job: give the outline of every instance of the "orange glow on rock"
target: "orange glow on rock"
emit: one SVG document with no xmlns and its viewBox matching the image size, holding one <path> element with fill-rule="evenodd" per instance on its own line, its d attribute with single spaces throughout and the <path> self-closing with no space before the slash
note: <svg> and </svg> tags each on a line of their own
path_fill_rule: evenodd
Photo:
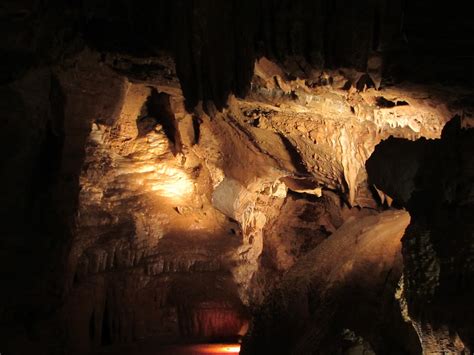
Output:
<svg viewBox="0 0 474 355">
<path fill-rule="evenodd" d="M 223 351 L 224 350 L 229 353 L 240 353 L 240 345 L 235 345 L 233 346 L 228 346 L 224 347 Z"/>
<path fill-rule="evenodd" d="M 199 344 L 201 345 L 197 345 L 193 346 L 193 350 L 198 354 L 239 354 L 240 352 L 240 344 Z"/>
<path fill-rule="evenodd" d="M 160 195 L 165 197 L 174 198 L 186 198 L 191 196 L 194 191 L 194 185 L 191 179 L 187 175 L 187 174 L 179 169 L 169 166 L 163 164 L 155 169 L 158 179 L 152 185 L 151 190 L 156 192 Z"/>
<path fill-rule="evenodd" d="M 176 345 L 160 346 L 154 349 L 154 353 L 162 355 L 206 355 L 211 354 L 216 355 L 239 354 L 241 346 L 237 343 L 216 343 L 214 344 L 186 344 Z"/>
</svg>

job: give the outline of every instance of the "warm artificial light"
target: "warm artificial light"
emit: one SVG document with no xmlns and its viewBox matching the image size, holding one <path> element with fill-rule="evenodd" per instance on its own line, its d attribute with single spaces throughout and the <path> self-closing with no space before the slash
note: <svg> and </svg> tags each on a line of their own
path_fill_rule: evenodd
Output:
<svg viewBox="0 0 474 355">
<path fill-rule="evenodd" d="M 198 354 L 239 354 L 240 352 L 240 348 L 241 348 L 240 344 L 201 344 L 193 346 L 192 345 L 192 349 L 193 353 Z"/>
<path fill-rule="evenodd" d="M 240 345 L 234 345 L 232 346 L 226 346 L 222 348 L 223 352 L 232 353 L 240 353 Z"/>
<path fill-rule="evenodd" d="M 156 192 L 160 195 L 165 197 L 174 198 L 182 198 L 189 197 L 193 193 L 194 189 L 194 185 L 191 179 L 187 175 L 186 173 L 180 170 L 173 167 L 163 165 L 156 168 L 156 173 L 158 177 L 158 181 L 153 182 L 151 189 Z"/>
</svg>

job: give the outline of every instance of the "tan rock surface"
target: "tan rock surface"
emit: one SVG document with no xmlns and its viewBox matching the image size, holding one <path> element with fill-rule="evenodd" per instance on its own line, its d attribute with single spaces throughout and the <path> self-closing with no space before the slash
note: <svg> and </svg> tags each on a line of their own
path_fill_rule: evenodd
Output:
<svg viewBox="0 0 474 355">
<path fill-rule="evenodd" d="M 164 56 L 153 59 L 162 70 L 146 80 L 125 78 L 122 72 L 134 58 L 116 60 L 111 56 L 99 63 L 99 55 L 88 50 L 75 58 L 81 65 L 57 68 L 67 98 L 63 176 L 79 176 L 78 180 L 63 180 L 59 188 L 72 192 L 71 185 L 80 187 L 79 201 L 64 199 L 64 209 L 71 212 L 78 203 L 70 245 L 64 257 L 67 262 L 64 301 L 54 319 L 72 335 L 67 342 L 80 351 L 115 342 L 127 342 L 143 338 L 174 339 L 236 335 L 244 328 L 248 318 L 248 307 L 257 307 L 287 272 L 291 275 L 305 256 L 318 250 L 326 256 L 323 246 L 341 233 L 344 245 L 355 236 L 340 227 L 354 218 L 369 221 L 379 213 L 382 204 L 391 205 L 393 198 L 380 188 L 369 184 L 364 164 L 377 144 L 391 135 L 411 139 L 438 138 L 446 121 L 459 110 L 452 102 L 456 93 L 435 88 L 409 85 L 359 91 L 345 84 L 357 80 L 362 74 L 349 70 L 315 74 L 316 85 L 301 79 L 291 80 L 286 70 L 264 58 L 256 63 L 251 93 L 244 99 L 229 98 L 227 107 L 220 111 L 208 103 L 200 103 L 193 112 L 186 111 L 184 98 L 171 61 Z M 333 264 L 335 256 L 326 268 L 350 271 L 352 266 Z M 345 259 L 345 247 L 341 247 L 338 258 Z"/>
</svg>

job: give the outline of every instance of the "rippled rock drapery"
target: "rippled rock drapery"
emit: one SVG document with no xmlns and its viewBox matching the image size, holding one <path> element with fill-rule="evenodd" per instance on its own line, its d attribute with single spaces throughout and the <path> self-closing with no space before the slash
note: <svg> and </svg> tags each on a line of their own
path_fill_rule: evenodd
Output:
<svg viewBox="0 0 474 355">
<path fill-rule="evenodd" d="M 76 231 L 69 258 L 71 287 L 67 302 L 63 307 L 69 329 L 71 351 L 86 350 L 90 347 L 153 337 L 169 341 L 183 337 L 200 338 L 236 336 L 245 323 L 245 313 L 231 275 L 232 251 L 239 244 L 238 227 L 211 207 L 209 192 L 212 186 L 212 180 L 208 171 L 192 150 L 193 137 L 187 136 L 183 125 L 192 124 L 192 117 L 184 111 L 183 102 L 177 82 L 156 78 L 156 86 L 123 82 L 121 99 L 113 116 L 95 118 L 86 146 L 86 155 L 80 180 L 79 208 Z M 160 94 L 166 104 L 151 103 Z M 169 136 L 170 127 L 175 127 L 177 136 Z"/>
<path fill-rule="evenodd" d="M 371 214 L 348 206 L 376 207 L 378 197 L 367 183 L 364 162 L 379 142 L 390 134 L 415 139 L 421 136 L 437 138 L 447 118 L 459 111 L 450 104 L 454 99 L 449 92 L 438 93 L 433 89 L 428 99 L 419 94 L 431 88 L 392 88 L 379 91 L 368 89 L 361 92 L 342 88 L 357 72 L 340 74 L 329 72 L 334 84 L 312 87 L 301 81 L 288 79 L 283 70 L 264 58 L 256 64 L 252 90 L 248 100 L 230 99 L 228 108 L 209 116 L 198 108 L 192 115 L 185 110 L 184 100 L 177 82 L 168 78 L 173 66 L 145 83 L 122 81 L 120 101 L 110 117 L 96 119 L 89 135 L 80 182 L 81 188 L 76 234 L 69 257 L 71 288 L 65 308 L 73 337 L 69 342 L 87 347 L 86 336 L 92 346 L 150 337 L 224 336 L 238 333 L 245 323 L 242 302 L 253 305 L 262 301 L 283 271 L 291 270 L 294 262 L 324 241 L 352 215 L 362 219 Z M 308 240 L 309 246 L 298 253 L 293 246 L 285 250 L 284 244 L 301 234 L 301 229 L 289 229 L 286 238 L 275 237 L 279 232 L 266 223 L 280 219 L 290 222 L 295 219 L 279 212 L 289 190 L 308 196 L 327 196 L 323 211 L 334 210 L 327 221 L 310 213 L 308 219 L 316 221 Z M 207 309 L 223 321 L 206 321 L 200 314 Z M 328 228 L 318 243 L 314 233 L 320 228 Z M 274 263 L 280 271 L 275 274 L 263 262 Z M 329 188 L 340 191 L 342 198 L 324 191 Z M 153 298 L 160 300 L 157 306 L 148 305 Z M 136 309 L 136 304 L 142 305 L 147 312 Z M 280 254 L 269 256 L 276 247 Z M 124 281 L 128 292 L 121 291 Z"/>
<path fill-rule="evenodd" d="M 1 172 L 3 228 L 0 260 L 5 291 L 0 295 L 0 342 L 16 353 L 82 353 L 111 344 L 140 341 L 144 338 L 187 340 L 243 335 L 250 310 L 257 310 L 281 279 L 298 267 L 300 259 L 324 246 L 352 218 L 371 220 L 384 208 L 405 206 L 413 217 L 403 245 L 406 272 L 397 295 L 408 306 L 402 310 L 419 335 L 427 352 L 472 347 L 472 327 L 468 318 L 471 289 L 471 194 L 469 133 L 449 134 L 436 143 L 447 120 L 458 114 L 464 126 L 472 126 L 472 90 L 399 81 L 404 78 L 439 83 L 470 83 L 469 63 L 472 23 L 461 11 L 423 1 L 401 7 L 401 2 L 378 1 L 349 4 L 339 1 L 162 1 L 149 5 L 140 2 L 114 1 L 65 3 L 36 0 L 23 2 L 14 1 L 0 9 L 5 34 L 0 49 L 8 64 L 1 69 L 3 166 Z M 384 163 L 401 153 L 406 159 L 388 171 L 390 179 L 368 180 L 365 162 L 381 141 L 391 136 L 412 140 L 382 154 Z M 384 348 L 376 332 L 363 334 L 365 327 L 336 331 L 340 346 L 350 339 L 375 350 Z M 386 333 L 406 334 L 393 345 L 417 349 L 409 335 L 393 328 Z M 439 162 L 446 162 L 443 171 L 438 180 Z M 393 294 L 394 276 L 386 299 Z M 397 314 L 391 308 L 382 314 Z"/>
<path fill-rule="evenodd" d="M 274 64 L 263 58 L 256 65 L 255 71 L 256 75 L 252 83 L 255 89 L 249 95 L 250 100 L 242 100 L 239 106 L 244 115 L 241 119 L 250 125 L 249 130 L 271 155 L 275 149 L 274 142 L 279 137 L 269 140 L 270 132 L 280 137 L 292 155 L 291 159 L 299 162 L 297 174 L 302 178 L 313 179 L 326 188 L 336 189 L 345 192 L 349 203 L 364 206 L 371 201 L 367 195 L 366 176 L 364 165 L 377 143 L 390 136 L 402 136 L 413 140 L 421 137 L 438 138 L 444 125 L 457 111 L 449 107 L 456 99 L 456 94 L 414 86 L 390 87 L 380 91 L 370 89 L 360 92 L 350 88 L 360 79 L 362 74 L 353 71 L 327 72 L 326 76 L 333 81 L 333 85 L 311 88 L 306 80 L 285 80 L 287 74 Z M 281 162 L 284 158 L 279 156 L 276 150 L 276 158 Z"/>
<path fill-rule="evenodd" d="M 56 75 L 64 97 L 64 144 L 62 174 L 79 178 L 65 181 L 60 186 L 72 194 L 64 207 L 67 214 L 79 204 L 70 246 L 65 252 L 65 290 L 62 303 L 51 320 L 38 320 L 33 328 L 66 327 L 63 340 L 71 351 L 81 352 L 99 346 L 151 337 L 173 339 L 238 335 L 245 328 L 247 313 L 243 305 L 257 306 L 271 291 L 271 287 L 307 253 L 318 248 L 352 216 L 368 218 L 388 191 L 372 189 L 366 178 L 365 161 L 380 141 L 390 135 L 414 139 L 421 137 L 437 138 L 448 118 L 460 111 L 453 92 L 418 86 L 402 86 L 378 90 L 370 88 L 355 89 L 362 74 L 356 71 L 325 72 L 330 81 L 316 84 L 289 77 L 284 69 L 264 58 L 256 63 L 251 92 L 246 100 L 231 97 L 227 108 L 208 115 L 199 106 L 191 113 L 187 112 L 172 60 L 165 56 L 155 57 L 156 72 L 143 78 L 135 68 L 145 65 L 139 58 L 123 56 L 101 56 L 91 51 L 85 51 L 70 61 L 75 65 L 59 67 Z M 276 222 L 286 226 L 286 234 L 271 226 Z M 81 189 L 76 200 L 73 192 Z"/>
</svg>

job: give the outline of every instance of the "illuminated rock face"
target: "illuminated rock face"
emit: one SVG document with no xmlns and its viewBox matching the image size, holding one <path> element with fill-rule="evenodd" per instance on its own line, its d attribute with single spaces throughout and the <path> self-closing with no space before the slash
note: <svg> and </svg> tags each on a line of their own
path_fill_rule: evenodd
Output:
<svg viewBox="0 0 474 355">
<path fill-rule="evenodd" d="M 93 122 L 86 146 L 86 156 L 80 178 L 80 190 L 76 232 L 69 258 L 72 286 L 64 311 L 69 314 L 67 322 L 75 349 L 153 337 L 170 340 L 183 338 L 202 339 L 237 336 L 246 323 L 246 313 L 239 298 L 237 286 L 232 277 L 233 264 L 237 262 L 235 252 L 240 244 L 239 226 L 211 206 L 212 180 L 208 170 L 187 144 L 171 140 L 164 128 L 178 122 L 183 97 L 163 94 L 169 105 L 174 105 L 175 112 L 144 112 L 155 89 L 147 85 L 127 83 L 124 90 L 123 102 L 116 116 L 110 122 Z"/>
<path fill-rule="evenodd" d="M 402 269 L 400 240 L 410 220 L 409 214 L 404 211 L 386 211 L 376 215 L 359 218 L 350 218 L 333 234 L 297 261 L 284 276 L 280 284 L 272 291 L 256 314 L 251 330 L 243 345 L 242 354 L 255 354 L 264 352 L 297 353 L 310 353 L 314 348 L 323 353 L 335 353 L 340 345 L 344 327 L 350 329 L 369 340 L 376 352 L 398 351 L 405 352 L 410 350 L 403 342 L 410 338 L 410 329 L 392 309 L 397 307 L 393 292 L 398 282 Z M 402 341 L 397 340 L 393 331 L 400 326 Z M 333 330 L 340 329 L 340 334 Z"/>
<path fill-rule="evenodd" d="M 367 179 L 365 164 L 379 142 L 391 135 L 408 139 L 439 138 L 446 121 L 457 112 L 450 106 L 451 94 L 433 90 L 428 98 L 423 93 L 427 88 L 410 86 L 358 91 L 346 83 L 361 77 L 358 72 L 326 73 L 338 80 L 331 85 L 311 86 L 301 80 L 287 80 L 283 69 L 263 58 L 256 63 L 252 90 L 246 99 L 230 98 L 227 109 L 207 114 L 198 107 L 192 115 L 186 111 L 179 83 L 158 76 L 148 83 L 122 81 L 120 101 L 108 119 L 94 119 L 85 146 L 85 158 L 79 182 L 81 187 L 75 235 L 68 258 L 70 289 L 63 311 L 67 314 L 71 349 L 93 347 L 105 344 L 147 338 L 208 338 L 241 335 L 249 319 L 244 305 L 255 307 L 274 298 L 273 287 L 290 287 L 292 274 L 312 255 L 333 255 L 331 261 L 314 257 L 316 267 L 327 271 L 306 270 L 308 280 L 320 274 L 332 275 L 330 270 L 350 269 L 346 274 L 331 281 L 317 281 L 323 284 L 349 284 L 326 291 L 317 286 L 312 292 L 318 294 L 335 293 L 344 302 L 344 292 L 355 279 L 352 263 L 362 263 L 364 271 L 373 267 L 376 273 L 363 288 L 374 302 L 394 302 L 395 287 L 400 277 L 400 239 L 408 222 L 406 213 L 396 212 L 378 216 L 377 207 L 391 198 L 382 187 L 375 189 Z M 380 349 L 383 332 L 371 332 L 352 320 L 340 320 L 341 329 L 350 328 Z M 396 346 L 417 348 L 414 330 L 397 318 L 396 323 L 406 342 Z M 392 281 L 384 299 L 378 299 L 373 293 L 390 269 Z M 358 250 L 337 243 L 349 243 L 355 238 L 361 254 L 350 258 L 325 249 Z M 342 340 L 338 335 L 319 335 L 319 340 L 301 346 L 325 346 L 326 337 L 334 337 L 333 346 Z M 388 233 L 389 241 L 369 242 L 376 231 Z M 397 303 L 385 316 L 395 318 L 402 313 Z M 329 323 L 335 316 L 333 310 L 321 316 Z M 360 297 L 360 307 L 374 307 Z M 368 246 L 358 244 L 360 232 Z M 373 317 L 373 309 L 369 311 L 358 316 Z M 389 227 L 393 218 L 397 230 Z M 379 273 L 374 265 L 384 265 Z M 383 245 L 387 255 L 380 252 Z"/>
<path fill-rule="evenodd" d="M 43 1 L 33 11 L 20 1 L 10 10 L 1 9 L 2 18 L 11 18 L 9 30 L 26 21 L 28 28 L 2 46 L 10 63 L 2 73 L 2 134 L 4 158 L 1 211 L 6 220 L 0 260 L 5 290 L 0 296 L 0 345 L 7 344 L 6 353 L 85 354 L 108 346 L 152 340 L 157 342 L 206 341 L 240 337 L 250 329 L 242 350 L 247 353 L 290 352 L 351 353 L 361 348 L 382 353 L 468 351 L 474 344 L 472 321 L 463 315 L 472 313 L 472 134 L 457 128 L 439 140 L 448 121 L 458 114 L 462 128 L 472 127 L 472 90 L 407 83 L 389 83 L 381 70 L 397 62 L 382 51 L 399 32 L 400 4 L 335 4 L 334 15 L 328 17 L 322 1 L 277 1 L 268 9 L 259 1 L 196 1 L 157 1 L 146 10 L 128 1 L 83 2 L 77 7 Z M 447 76 L 428 65 L 422 73 Z M 76 42 L 68 39 L 78 26 L 82 32 Z M 47 24 L 31 34 L 40 17 Z M 432 3 L 419 11 L 432 11 Z M 461 73 L 466 82 L 472 73 Z M 173 55 L 160 53 L 166 47 Z M 35 48 L 24 49 L 31 41 Z"/>
<path fill-rule="evenodd" d="M 428 95 L 424 87 L 407 85 L 376 90 L 372 88 L 360 92 L 351 87 L 363 74 L 348 70 L 325 74 L 332 79 L 334 84 L 312 88 L 303 80 L 285 80 L 288 75 L 280 68 L 263 57 L 255 64 L 255 76 L 252 83 L 253 87 L 250 98 L 235 102 L 242 114 L 236 117 L 248 124 L 246 128 L 262 146 L 262 150 L 273 156 L 283 165 L 282 152 L 277 150 L 277 146 L 269 144 L 267 136 L 272 134 L 282 137 L 293 153 L 300 166 L 298 173 L 324 187 L 343 191 L 351 205 L 370 206 L 371 202 L 367 189 L 367 175 L 365 171 L 365 162 L 372 153 L 379 142 L 391 136 L 407 138 L 413 140 L 423 137 L 432 139 L 439 138 L 445 123 L 455 114 L 457 110 L 448 109 L 449 102 L 454 102 L 457 96 L 442 91 L 430 90 Z"/>
</svg>

